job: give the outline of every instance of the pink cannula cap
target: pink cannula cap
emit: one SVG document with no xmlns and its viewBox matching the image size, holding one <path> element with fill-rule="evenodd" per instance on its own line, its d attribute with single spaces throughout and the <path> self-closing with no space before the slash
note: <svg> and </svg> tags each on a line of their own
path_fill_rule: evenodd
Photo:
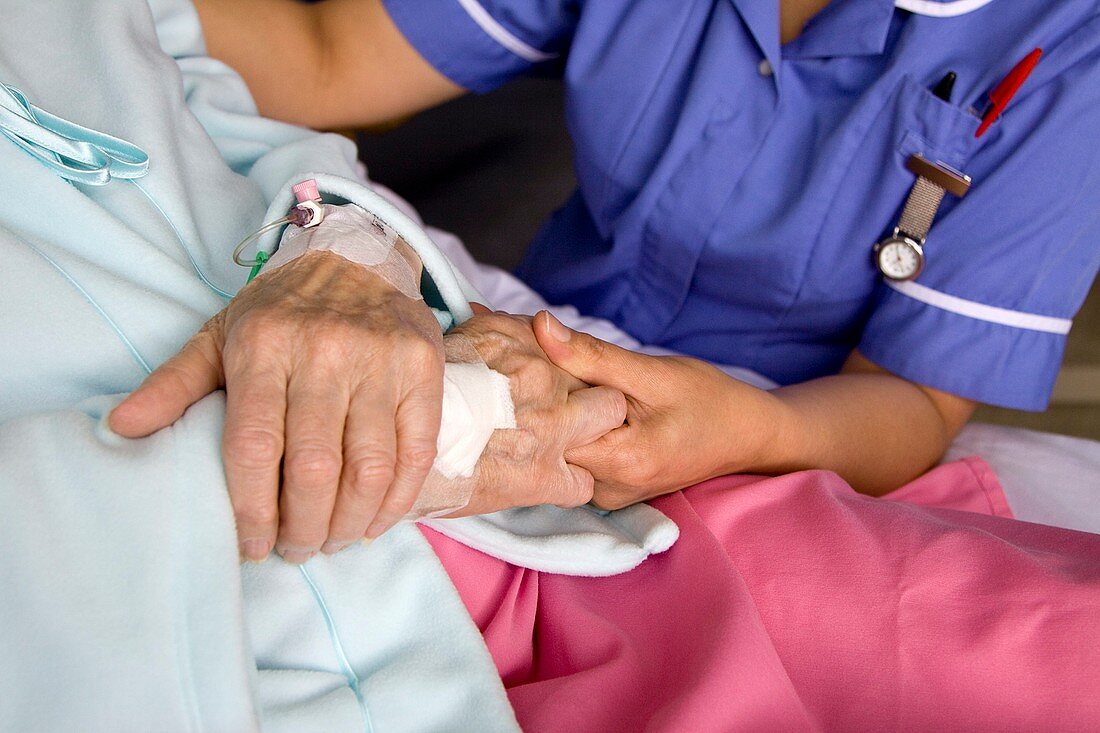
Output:
<svg viewBox="0 0 1100 733">
<path fill-rule="evenodd" d="M 302 203 L 306 201 L 315 201 L 321 199 L 315 179 L 307 179 L 296 184 L 292 187 L 292 191 L 297 199 L 298 203 Z"/>
</svg>

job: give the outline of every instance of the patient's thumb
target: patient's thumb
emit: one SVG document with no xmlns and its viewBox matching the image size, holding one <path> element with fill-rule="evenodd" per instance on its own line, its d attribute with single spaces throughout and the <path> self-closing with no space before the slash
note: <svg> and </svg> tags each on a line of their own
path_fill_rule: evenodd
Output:
<svg viewBox="0 0 1100 733">
<path fill-rule="evenodd" d="M 193 404 L 220 387 L 222 382 L 220 350 L 209 332 L 202 331 L 186 344 L 181 351 L 150 374 L 140 386 L 111 411 L 107 423 L 115 433 L 128 438 L 144 437 L 173 423 Z"/>
<path fill-rule="evenodd" d="M 587 334 L 569 329 L 546 310 L 536 315 L 533 323 L 535 334 L 541 348 L 555 365 L 588 384 L 610 386 L 622 391 L 628 395 L 632 393 L 630 389 L 645 366 L 646 357 L 601 340 Z"/>
<path fill-rule="evenodd" d="M 575 465 L 566 464 L 566 473 L 556 496 L 549 502 L 564 508 L 573 508 L 585 505 L 592 500 L 594 489 L 594 478 L 588 471 Z"/>
<path fill-rule="evenodd" d="M 567 450 L 592 443 L 610 432 L 623 426 L 627 418 L 627 404 L 625 396 L 619 390 L 605 386 L 598 386 L 574 391 L 568 397 L 567 408 L 571 423 L 565 446 Z"/>
</svg>

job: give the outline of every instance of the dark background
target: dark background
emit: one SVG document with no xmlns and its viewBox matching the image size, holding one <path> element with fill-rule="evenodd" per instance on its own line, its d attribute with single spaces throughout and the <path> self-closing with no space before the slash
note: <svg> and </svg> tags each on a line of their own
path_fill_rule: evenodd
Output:
<svg viewBox="0 0 1100 733">
<path fill-rule="evenodd" d="M 543 79 L 522 79 L 484 96 L 469 95 L 422 114 L 388 133 L 359 133 L 360 157 L 366 162 L 371 178 L 393 189 L 414 204 L 426 222 L 459 235 L 477 259 L 513 269 L 547 215 L 564 203 L 575 187 L 571 159 L 571 148 L 564 121 L 560 82 Z"/>
</svg>

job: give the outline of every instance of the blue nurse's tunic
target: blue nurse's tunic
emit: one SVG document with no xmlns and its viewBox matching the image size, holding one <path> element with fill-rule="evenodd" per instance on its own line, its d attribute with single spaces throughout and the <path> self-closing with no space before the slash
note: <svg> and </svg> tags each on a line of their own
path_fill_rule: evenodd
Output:
<svg viewBox="0 0 1100 733">
<path fill-rule="evenodd" d="M 750 367 L 786 384 L 836 372 L 853 348 L 903 378 L 983 402 L 1028 409 L 1045 407 L 1061 360 L 1065 335 L 1100 265 L 1100 4 L 1095 0 L 898 0 L 834 0 L 791 44 L 779 46 L 778 0 L 385 0 L 393 20 L 424 57 L 450 79 L 474 91 L 486 91 L 537 65 L 563 73 L 580 189 L 542 229 L 519 273 L 550 299 L 611 319 L 640 339 L 711 360 Z M 887 285 L 872 264 L 872 244 L 892 231 L 914 179 L 903 163 L 916 152 L 971 174 L 975 186 L 964 200 L 947 198 L 926 242 L 927 267 L 914 283 Z M 987 92 L 1034 46 L 1046 53 L 1001 120 L 979 140 L 975 135 Z M 950 69 L 959 75 L 950 104 L 929 90 Z"/>
</svg>

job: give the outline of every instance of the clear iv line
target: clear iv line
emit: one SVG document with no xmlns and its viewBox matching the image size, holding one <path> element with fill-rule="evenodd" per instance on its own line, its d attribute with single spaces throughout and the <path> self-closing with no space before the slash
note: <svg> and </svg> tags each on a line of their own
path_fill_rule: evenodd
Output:
<svg viewBox="0 0 1100 733">
<path fill-rule="evenodd" d="M 261 263 L 259 259 L 247 260 L 242 260 L 240 257 L 241 253 L 248 245 L 257 240 L 264 234 L 273 229 L 291 222 L 291 217 L 288 215 L 264 225 L 241 240 L 234 249 L 232 256 L 234 262 L 243 267 L 253 267 Z"/>
</svg>

